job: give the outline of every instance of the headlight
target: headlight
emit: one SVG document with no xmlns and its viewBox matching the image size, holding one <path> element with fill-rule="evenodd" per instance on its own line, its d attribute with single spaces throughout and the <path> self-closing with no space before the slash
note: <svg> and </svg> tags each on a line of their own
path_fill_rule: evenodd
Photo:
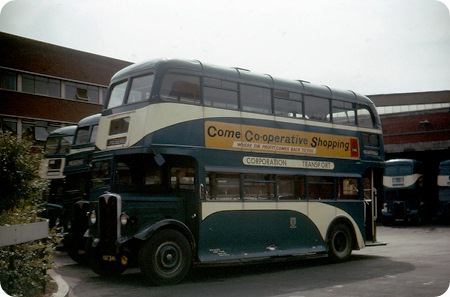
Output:
<svg viewBox="0 0 450 297">
<path fill-rule="evenodd" d="M 126 225 L 128 222 L 129 217 L 128 216 L 126 213 L 122 213 L 120 216 L 120 222 L 122 226 Z"/>
<path fill-rule="evenodd" d="M 95 210 L 94 210 L 90 212 L 89 217 L 89 221 L 92 222 L 90 223 L 94 225 L 95 224 L 97 219 L 96 216 Z"/>
</svg>

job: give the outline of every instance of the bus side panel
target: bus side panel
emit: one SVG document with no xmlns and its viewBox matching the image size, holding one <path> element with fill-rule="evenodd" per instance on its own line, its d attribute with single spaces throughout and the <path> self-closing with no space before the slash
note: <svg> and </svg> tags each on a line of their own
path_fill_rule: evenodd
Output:
<svg viewBox="0 0 450 297">
<path fill-rule="evenodd" d="M 237 210 L 235 211 L 222 211 L 211 214 L 201 224 L 200 229 L 198 255 L 201 262 L 225 261 L 238 259 L 268 257 L 321 252 L 326 252 L 325 243 L 319 231 L 306 215 L 298 212 L 286 210 Z"/>
<path fill-rule="evenodd" d="M 336 208 L 336 217 L 344 217 L 348 219 L 352 223 L 355 234 L 357 246 L 359 248 L 365 248 L 365 234 L 366 236 L 365 227 L 365 202 L 360 200 L 356 201 L 338 201 L 322 202 L 322 203 L 330 205 Z M 320 216 L 322 206 L 318 206 L 318 208 L 315 208 L 315 212 Z M 310 206 L 310 210 L 309 214 L 311 217 L 314 208 Z"/>
</svg>

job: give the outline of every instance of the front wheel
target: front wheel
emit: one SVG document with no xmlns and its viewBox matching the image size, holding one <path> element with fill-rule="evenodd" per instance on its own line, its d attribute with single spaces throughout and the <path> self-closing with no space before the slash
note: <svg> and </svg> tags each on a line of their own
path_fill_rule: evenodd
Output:
<svg viewBox="0 0 450 297">
<path fill-rule="evenodd" d="M 139 255 L 139 265 L 142 273 L 149 281 L 156 285 L 170 285 L 178 283 L 187 275 L 192 265 L 192 254 L 190 245 L 186 237 L 177 231 L 168 229 L 158 232 L 146 241 L 141 248 Z"/>
<path fill-rule="evenodd" d="M 350 230 L 348 226 L 344 224 L 340 223 L 333 226 L 330 231 L 329 236 L 329 243 L 328 241 L 329 249 L 328 254 L 333 262 L 342 262 L 348 259 L 351 255 L 353 247 L 353 238 Z"/>
</svg>

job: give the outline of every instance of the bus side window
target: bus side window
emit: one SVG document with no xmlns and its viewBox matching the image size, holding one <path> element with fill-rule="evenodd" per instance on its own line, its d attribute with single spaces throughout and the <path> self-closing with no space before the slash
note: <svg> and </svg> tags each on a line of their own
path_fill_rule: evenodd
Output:
<svg viewBox="0 0 450 297">
<path fill-rule="evenodd" d="M 353 200 L 357 200 L 359 197 L 359 183 L 357 178 L 339 178 L 340 182 L 338 184 L 338 199 L 342 200 L 346 200 L 350 199 Z"/>
<path fill-rule="evenodd" d="M 298 118 L 303 118 L 303 103 L 302 94 L 296 93 L 280 90 L 274 90 L 274 111 L 275 115 Z"/>
<path fill-rule="evenodd" d="M 270 89 L 266 88 L 248 85 L 240 84 L 240 96 L 242 108 L 243 112 L 244 111 L 256 112 L 266 114 L 272 114 L 272 105 L 271 94 Z"/>
<path fill-rule="evenodd" d="M 334 195 L 333 196 L 334 186 L 334 179 L 335 178 L 331 177 L 308 176 L 307 183 L 308 181 L 308 195 L 307 195 L 309 199 L 315 199 L 322 200 L 326 199 L 328 200 L 333 199 Z"/>
<path fill-rule="evenodd" d="M 269 200 L 275 198 L 275 188 L 274 190 L 275 183 L 274 176 L 270 174 L 243 174 L 243 186 L 244 200 Z"/>
<path fill-rule="evenodd" d="M 171 178 L 170 176 L 171 184 L 171 188 L 175 190 L 187 190 L 194 191 L 195 183 L 194 179 L 194 175 L 195 173 L 193 168 L 176 167 L 172 167 L 174 168 L 171 168 Z"/>
<path fill-rule="evenodd" d="M 337 100 L 333 100 L 332 102 L 333 106 L 332 105 L 333 112 L 332 116 L 333 118 L 333 122 L 338 124 L 351 125 L 356 125 L 356 113 L 353 107 L 353 103 L 345 102 Z"/>
<path fill-rule="evenodd" d="M 357 111 L 357 122 L 358 126 L 373 128 L 375 125 L 373 116 L 369 108 L 365 106 L 359 105 Z"/>
<path fill-rule="evenodd" d="M 161 87 L 160 94 L 162 100 L 178 101 L 182 102 L 199 104 L 201 100 L 200 83 L 200 77 L 196 76 L 187 75 L 181 74 L 167 73 L 164 77 Z"/>
<path fill-rule="evenodd" d="M 328 99 L 318 97 L 310 96 L 305 96 L 305 117 L 306 117 L 312 120 L 316 120 L 320 121 L 329 122 L 330 120 L 330 100 Z"/>
<path fill-rule="evenodd" d="M 301 200 L 305 198 L 305 192 L 304 194 L 305 186 L 305 181 L 303 176 L 291 176 L 277 175 L 277 194 L 279 200 Z"/>
<path fill-rule="evenodd" d="M 240 200 L 239 179 L 239 173 L 223 173 L 211 172 L 207 174 L 206 187 L 206 198 L 209 200 L 221 200 L 219 201 L 228 200 Z"/>
</svg>

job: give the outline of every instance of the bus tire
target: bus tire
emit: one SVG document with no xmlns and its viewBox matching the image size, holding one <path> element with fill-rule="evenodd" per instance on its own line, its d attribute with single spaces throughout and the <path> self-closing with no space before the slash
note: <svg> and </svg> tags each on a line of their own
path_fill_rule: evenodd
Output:
<svg viewBox="0 0 450 297">
<path fill-rule="evenodd" d="M 351 255 L 354 245 L 353 241 L 353 237 L 349 227 L 343 223 L 338 223 L 333 225 L 329 232 L 328 249 L 328 254 L 332 262 L 342 262 L 348 260 Z"/>
<path fill-rule="evenodd" d="M 165 229 L 158 232 L 147 240 L 142 246 L 139 253 L 139 265 L 142 273 L 150 282 L 156 285 L 172 285 L 181 282 L 191 269 L 192 263 L 192 256 L 191 247 L 186 237 L 179 232 L 171 229 Z"/>
</svg>

